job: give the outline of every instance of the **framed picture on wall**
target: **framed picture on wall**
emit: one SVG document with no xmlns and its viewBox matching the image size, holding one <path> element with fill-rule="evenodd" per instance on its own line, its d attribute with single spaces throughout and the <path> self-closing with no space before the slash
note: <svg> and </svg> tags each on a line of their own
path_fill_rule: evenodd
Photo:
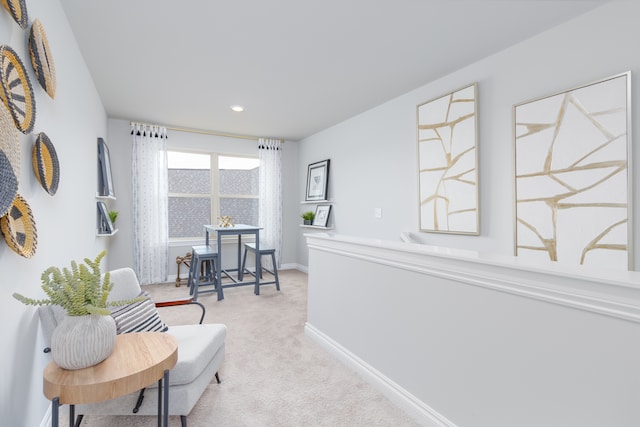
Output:
<svg viewBox="0 0 640 427">
<path fill-rule="evenodd" d="M 111 169 L 109 150 L 107 145 L 103 138 L 98 138 L 98 195 L 105 197 L 115 197 Z"/>
<path fill-rule="evenodd" d="M 331 205 L 317 205 L 314 218 L 312 225 L 322 227 L 327 227 L 329 216 L 331 209 Z"/>
<path fill-rule="evenodd" d="M 330 160 L 329 159 L 314 163 L 308 165 L 307 184 L 305 200 L 308 201 L 318 201 L 327 200 L 327 192 Z"/>
<path fill-rule="evenodd" d="M 592 83 L 519 104 L 513 107 L 515 159 L 515 255 L 533 260 L 561 262 L 565 264 L 603 266 L 625 270 L 632 269 L 630 194 L 632 181 L 629 165 L 630 140 L 630 71 Z"/>
<path fill-rule="evenodd" d="M 467 86 L 417 106 L 417 144 L 419 188 L 419 221 L 421 231 L 440 233 L 479 235 L 479 205 L 477 145 L 477 102 L 476 83 Z"/>
</svg>

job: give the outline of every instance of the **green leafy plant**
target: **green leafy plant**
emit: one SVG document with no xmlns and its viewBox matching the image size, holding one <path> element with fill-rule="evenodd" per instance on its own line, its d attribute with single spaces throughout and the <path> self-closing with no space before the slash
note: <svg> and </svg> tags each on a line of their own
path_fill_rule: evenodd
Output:
<svg viewBox="0 0 640 427">
<path fill-rule="evenodd" d="M 112 224 L 116 224 L 115 223 L 119 214 L 119 212 L 114 210 L 107 211 Z"/>
<path fill-rule="evenodd" d="M 143 298 L 139 297 L 127 300 L 108 302 L 108 296 L 114 285 L 110 282 L 110 275 L 107 271 L 103 276 L 100 271 L 100 263 L 107 251 L 102 251 L 93 261 L 87 258 L 83 259 L 85 264 L 78 265 L 75 261 L 71 261 L 71 270 L 65 267 L 61 270 L 57 267 L 49 267 L 41 274 L 42 288 L 48 298 L 42 299 L 34 299 L 25 297 L 17 292 L 12 296 L 24 304 L 37 306 L 46 305 L 58 305 L 64 308 L 69 316 L 80 316 L 92 314 L 111 315 L 108 307 L 129 304 Z"/>
<path fill-rule="evenodd" d="M 315 217 L 315 213 L 312 211 L 308 211 L 303 213 L 301 215 L 302 219 L 308 221 L 313 221 L 313 220 Z"/>
</svg>

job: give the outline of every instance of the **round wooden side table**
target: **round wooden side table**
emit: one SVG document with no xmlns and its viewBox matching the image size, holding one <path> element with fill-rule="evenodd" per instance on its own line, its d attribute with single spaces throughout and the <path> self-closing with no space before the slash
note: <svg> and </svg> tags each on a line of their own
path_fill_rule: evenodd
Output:
<svg viewBox="0 0 640 427">
<path fill-rule="evenodd" d="M 117 335 L 113 353 L 102 362 L 94 366 L 77 370 L 68 370 L 61 368 L 52 360 L 45 368 L 43 375 L 43 391 L 45 396 L 52 401 L 52 427 L 58 427 L 58 409 L 61 404 L 69 404 L 69 424 L 73 426 L 75 415 L 75 405 L 105 401 L 137 391 L 158 381 L 159 385 L 158 412 L 158 425 L 168 426 L 168 405 L 169 371 L 176 365 L 178 354 L 176 338 L 166 333 L 156 332 L 140 332 Z"/>
</svg>

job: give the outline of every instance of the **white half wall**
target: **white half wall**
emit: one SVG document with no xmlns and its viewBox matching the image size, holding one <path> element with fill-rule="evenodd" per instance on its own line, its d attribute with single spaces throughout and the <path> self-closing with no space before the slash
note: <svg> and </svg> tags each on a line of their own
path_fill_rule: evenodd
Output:
<svg viewBox="0 0 640 427">
<path fill-rule="evenodd" d="M 469 251 L 339 235 L 309 234 L 309 284 L 307 334 L 371 382 L 425 426 L 514 427 L 636 427 L 640 418 L 640 371 L 637 367 L 640 354 L 640 273 L 558 267 L 541 269 L 508 256 L 488 256 Z"/>
</svg>

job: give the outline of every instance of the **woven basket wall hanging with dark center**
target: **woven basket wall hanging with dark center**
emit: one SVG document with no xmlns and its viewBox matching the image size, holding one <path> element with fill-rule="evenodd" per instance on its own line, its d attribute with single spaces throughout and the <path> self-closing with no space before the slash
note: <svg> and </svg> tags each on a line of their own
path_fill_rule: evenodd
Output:
<svg viewBox="0 0 640 427">
<path fill-rule="evenodd" d="M 10 112 L 18 130 L 25 134 L 31 133 L 35 122 L 35 100 L 33 90 L 25 68 L 17 53 L 10 47 L 3 44 L 0 48 L 0 82 L 2 89 L 0 96 Z"/>
<path fill-rule="evenodd" d="M 0 218 L 0 229 L 6 241 L 10 248 L 20 255 L 26 258 L 31 258 L 35 253 L 37 245 L 37 236 L 36 225 L 30 207 L 24 198 L 18 194 L 14 200 L 7 214 Z"/>
<path fill-rule="evenodd" d="M 19 134 L 15 126 L 11 116 L 4 104 L 0 102 L 0 150 L 2 150 L 8 159 L 12 167 L 14 174 L 19 185 L 21 166 L 21 150 L 19 138 Z M 15 194 L 11 197 L 12 201 Z"/>
<path fill-rule="evenodd" d="M 35 175 L 42 186 L 50 195 L 54 195 L 58 189 L 60 170 L 57 155 L 53 144 L 45 133 L 39 133 L 34 144 L 32 154 L 32 162 Z"/>
<path fill-rule="evenodd" d="M 16 22 L 22 29 L 26 29 L 28 22 L 28 15 L 25 0 L 2 0 L 2 4 L 4 7 L 11 15 Z"/>
<path fill-rule="evenodd" d="M 41 86 L 52 99 L 55 98 L 56 88 L 56 81 L 55 66 L 45 31 L 39 19 L 35 19 L 31 27 L 29 42 L 29 50 L 31 61 L 37 80 Z"/>
<path fill-rule="evenodd" d="M 17 193 L 18 189 L 18 182 L 8 158 L 0 148 L 0 217 L 6 214 L 10 208 Z"/>
</svg>

